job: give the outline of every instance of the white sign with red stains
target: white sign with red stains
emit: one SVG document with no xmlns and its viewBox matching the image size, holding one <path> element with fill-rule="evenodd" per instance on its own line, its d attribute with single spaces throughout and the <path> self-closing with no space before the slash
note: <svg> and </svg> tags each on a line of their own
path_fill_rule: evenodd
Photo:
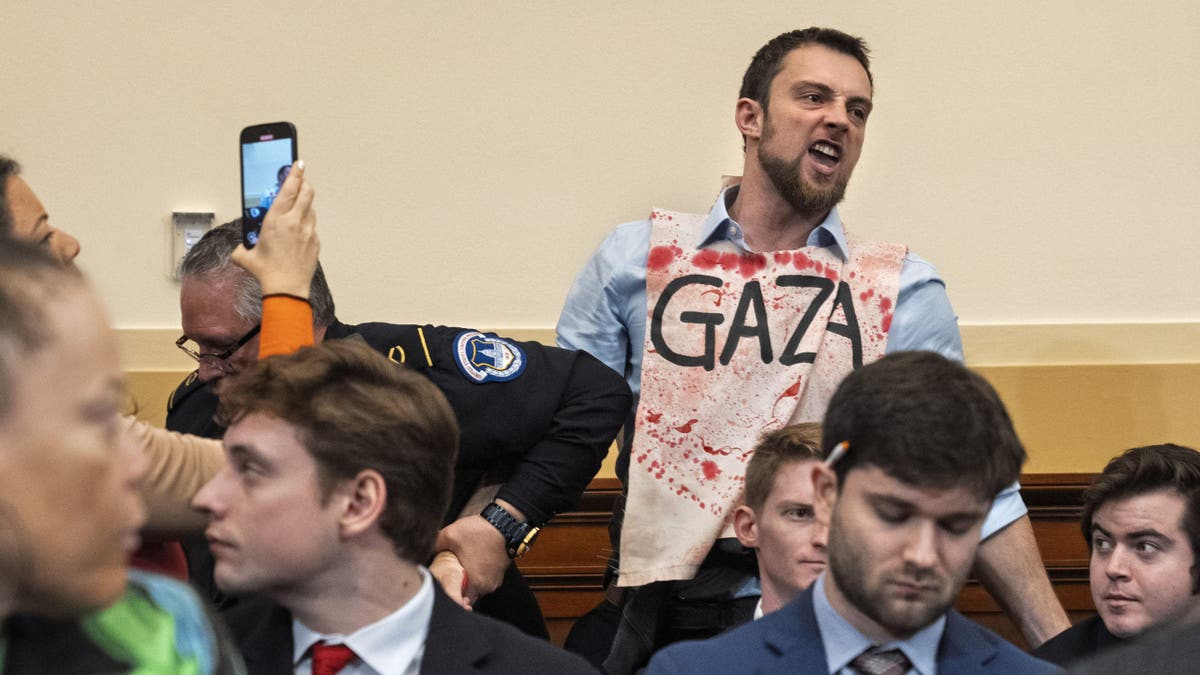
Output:
<svg viewBox="0 0 1200 675">
<path fill-rule="evenodd" d="M 717 537 L 731 535 L 726 518 L 743 491 L 745 465 L 760 434 L 792 422 L 820 421 L 836 386 L 853 369 L 883 356 L 899 285 L 899 270 L 907 248 L 901 245 L 850 240 L 850 260 L 843 260 L 834 249 L 814 247 L 762 254 L 744 251 L 726 240 L 696 250 L 705 216 L 655 210 L 647 268 L 647 324 L 639 406 L 629 472 L 628 501 L 622 530 L 619 586 L 638 586 L 655 581 L 691 578 Z"/>
</svg>

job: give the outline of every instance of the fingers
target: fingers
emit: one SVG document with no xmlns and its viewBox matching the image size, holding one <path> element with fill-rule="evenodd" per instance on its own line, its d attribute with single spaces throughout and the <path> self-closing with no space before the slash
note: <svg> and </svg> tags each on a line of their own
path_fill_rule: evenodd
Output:
<svg viewBox="0 0 1200 675">
<path fill-rule="evenodd" d="M 290 171 L 271 205 L 270 211 L 285 212 L 291 210 L 301 186 L 305 171 L 304 160 L 297 160 L 292 166 Z"/>
<path fill-rule="evenodd" d="M 295 201 L 295 209 L 303 212 L 310 209 L 314 197 L 315 191 L 310 182 L 302 181 L 298 191 L 299 193 Z"/>
<path fill-rule="evenodd" d="M 245 269 L 250 255 L 249 250 L 245 248 L 244 244 L 239 243 L 237 247 L 231 254 L 231 261 L 236 265 Z"/>
</svg>

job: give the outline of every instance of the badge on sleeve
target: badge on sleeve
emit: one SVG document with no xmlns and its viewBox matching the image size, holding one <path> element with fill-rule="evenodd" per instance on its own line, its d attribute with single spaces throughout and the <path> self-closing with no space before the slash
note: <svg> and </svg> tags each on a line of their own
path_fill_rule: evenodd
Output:
<svg viewBox="0 0 1200 675">
<path fill-rule="evenodd" d="M 511 341 L 496 336 L 475 331 L 467 331 L 460 334 L 455 340 L 454 353 L 456 363 L 464 375 L 470 380 L 476 383 L 509 381 L 518 377 L 525 370 L 526 358 L 521 348 Z"/>
</svg>

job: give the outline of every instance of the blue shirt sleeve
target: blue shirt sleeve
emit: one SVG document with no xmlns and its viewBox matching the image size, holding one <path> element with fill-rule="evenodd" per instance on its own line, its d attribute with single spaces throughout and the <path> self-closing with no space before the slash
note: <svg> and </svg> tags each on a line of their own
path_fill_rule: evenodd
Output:
<svg viewBox="0 0 1200 675">
<path fill-rule="evenodd" d="M 577 276 L 567 296 L 556 327 L 556 340 L 559 347 L 586 351 L 626 378 L 635 396 L 639 391 L 646 308 L 645 272 L 648 255 L 651 223 L 646 220 L 626 223 L 615 228 L 600 245 Z"/>
<path fill-rule="evenodd" d="M 886 349 L 887 353 L 918 350 L 933 351 L 959 362 L 963 362 L 963 350 L 956 315 L 950 303 L 943 280 L 931 264 L 919 256 L 910 252 L 903 261 L 900 276 L 900 286 Z"/>
</svg>

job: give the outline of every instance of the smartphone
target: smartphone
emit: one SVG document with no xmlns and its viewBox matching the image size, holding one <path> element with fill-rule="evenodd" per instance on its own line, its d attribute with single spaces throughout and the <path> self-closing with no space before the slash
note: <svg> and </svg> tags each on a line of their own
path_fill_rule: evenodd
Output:
<svg viewBox="0 0 1200 675">
<path fill-rule="evenodd" d="M 297 135 L 295 126 L 288 121 L 247 126 L 240 132 L 241 201 L 243 206 L 242 224 L 243 242 L 248 249 L 256 245 L 262 221 L 298 156 Z"/>
</svg>

